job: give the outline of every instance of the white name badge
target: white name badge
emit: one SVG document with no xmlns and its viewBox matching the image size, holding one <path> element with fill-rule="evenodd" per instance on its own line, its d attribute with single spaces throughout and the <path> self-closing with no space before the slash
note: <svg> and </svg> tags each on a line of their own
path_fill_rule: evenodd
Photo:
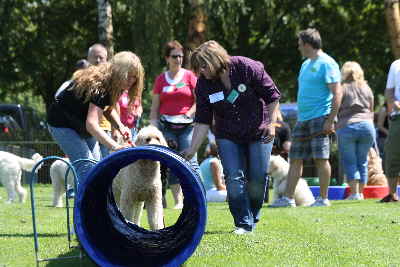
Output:
<svg viewBox="0 0 400 267">
<path fill-rule="evenodd" d="M 209 95 L 210 104 L 211 103 L 215 103 L 223 100 L 224 99 L 224 95 L 222 91 Z"/>
<path fill-rule="evenodd" d="M 162 91 L 165 93 L 168 93 L 173 91 L 174 90 L 174 86 L 164 86 Z"/>
</svg>

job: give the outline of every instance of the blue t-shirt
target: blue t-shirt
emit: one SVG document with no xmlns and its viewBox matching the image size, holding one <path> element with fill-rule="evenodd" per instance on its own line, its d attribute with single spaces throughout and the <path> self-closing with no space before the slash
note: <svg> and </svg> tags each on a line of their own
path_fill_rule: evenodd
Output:
<svg viewBox="0 0 400 267">
<path fill-rule="evenodd" d="M 325 53 L 322 53 L 317 59 L 313 60 L 308 59 L 304 61 L 301 67 L 298 79 L 298 94 L 297 98 L 298 108 L 298 121 L 305 121 L 326 115 L 331 112 L 331 103 L 333 95 L 328 86 L 329 83 L 333 83 L 340 82 L 341 78 L 339 67 L 335 60 Z"/>
<path fill-rule="evenodd" d="M 201 176 L 202 176 L 204 187 L 206 191 L 216 187 L 214 184 L 211 167 L 211 162 L 212 160 L 216 160 L 219 161 L 219 159 L 214 157 L 210 157 L 206 159 L 202 161 L 202 162 L 200 165 Z"/>
</svg>

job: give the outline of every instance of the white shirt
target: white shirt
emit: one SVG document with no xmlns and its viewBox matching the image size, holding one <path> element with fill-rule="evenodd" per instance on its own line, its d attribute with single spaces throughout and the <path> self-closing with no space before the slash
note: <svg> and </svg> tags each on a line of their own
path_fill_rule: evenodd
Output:
<svg viewBox="0 0 400 267">
<path fill-rule="evenodd" d="M 388 74 L 386 87 L 387 89 L 394 88 L 394 96 L 395 100 L 399 101 L 400 99 L 400 59 L 395 61 L 391 64 L 390 69 Z"/>
</svg>

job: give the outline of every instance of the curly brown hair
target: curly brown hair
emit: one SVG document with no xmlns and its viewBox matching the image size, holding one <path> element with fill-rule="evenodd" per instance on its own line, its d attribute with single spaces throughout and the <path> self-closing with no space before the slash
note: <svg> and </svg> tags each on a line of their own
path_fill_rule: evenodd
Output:
<svg viewBox="0 0 400 267">
<path fill-rule="evenodd" d="M 144 70 L 139 57 L 135 54 L 129 51 L 124 51 L 116 54 L 110 62 L 105 63 L 90 67 L 86 69 L 76 71 L 73 75 L 73 80 L 75 81 L 75 85 L 72 90 L 74 90 L 77 96 L 84 99 L 84 102 L 88 102 L 94 95 L 104 95 L 108 92 L 111 96 L 111 102 L 110 106 L 114 107 L 125 88 L 122 88 L 122 83 L 132 76 L 136 78 L 135 82 L 128 91 L 128 95 L 130 100 L 128 104 L 132 104 L 134 100 L 141 97 L 144 85 Z"/>
</svg>

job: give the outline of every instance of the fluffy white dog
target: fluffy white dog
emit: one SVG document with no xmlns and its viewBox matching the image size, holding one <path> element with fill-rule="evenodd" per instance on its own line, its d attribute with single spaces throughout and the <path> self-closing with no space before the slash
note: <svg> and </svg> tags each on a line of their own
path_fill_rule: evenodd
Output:
<svg viewBox="0 0 400 267">
<path fill-rule="evenodd" d="M 50 169 L 50 174 L 53 190 L 53 206 L 56 207 L 63 207 L 63 197 L 65 193 L 65 175 L 68 168 L 67 164 L 61 160 L 56 160 L 51 164 Z M 74 182 L 72 170 L 69 170 L 68 176 L 67 183 L 70 187 L 74 187 Z M 66 157 L 65 160 L 69 161 Z"/>
<path fill-rule="evenodd" d="M 42 156 L 36 152 L 32 157 L 32 159 L 23 158 L 11 153 L 3 151 L 0 151 L 0 181 L 6 189 L 8 196 L 7 203 L 15 202 L 18 194 L 18 198 L 20 202 L 25 202 L 27 194 L 27 191 L 21 185 L 21 180 L 22 170 L 26 171 L 31 172 L 35 164 L 42 160 Z M 42 166 L 40 166 L 35 170 L 37 171 Z"/>
<path fill-rule="evenodd" d="M 287 183 L 287 178 L 289 170 L 289 163 L 285 159 L 278 155 L 271 155 L 270 159 L 269 168 L 268 174 L 274 178 L 273 188 L 274 194 L 274 201 L 283 196 L 283 194 L 285 191 Z M 308 206 L 314 203 L 315 199 L 306 181 L 302 178 L 300 178 L 296 187 L 294 195 L 295 202 L 297 206 Z"/>
<path fill-rule="evenodd" d="M 113 182 L 113 191 L 115 200 L 119 207 L 122 214 L 126 219 L 131 221 L 140 226 L 140 219 L 144 204 L 146 205 L 149 226 L 153 230 L 164 228 L 162 197 L 162 186 L 160 170 L 160 162 L 151 160 L 137 160 L 137 161 L 120 170 L 119 174 L 115 178 Z M 138 133 L 136 141 L 136 146 L 151 145 L 149 144 L 168 146 L 162 134 L 155 126 L 148 126 L 141 129 Z"/>
</svg>

